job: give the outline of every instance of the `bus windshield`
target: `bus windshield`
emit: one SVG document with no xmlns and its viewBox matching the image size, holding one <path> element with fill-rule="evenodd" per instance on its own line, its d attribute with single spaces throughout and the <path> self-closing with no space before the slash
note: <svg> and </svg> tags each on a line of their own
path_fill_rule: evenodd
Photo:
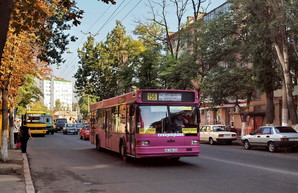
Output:
<svg viewBox="0 0 298 193">
<path fill-rule="evenodd" d="M 30 123 L 45 123 L 45 118 L 44 114 L 40 113 L 28 113 L 27 116 L 27 122 Z"/>
<path fill-rule="evenodd" d="M 138 109 L 139 113 L 138 122 L 139 133 L 182 133 L 183 129 L 190 128 L 198 128 L 198 117 L 197 112 L 195 106 L 173 106 L 163 105 L 161 106 L 139 106 Z"/>
</svg>

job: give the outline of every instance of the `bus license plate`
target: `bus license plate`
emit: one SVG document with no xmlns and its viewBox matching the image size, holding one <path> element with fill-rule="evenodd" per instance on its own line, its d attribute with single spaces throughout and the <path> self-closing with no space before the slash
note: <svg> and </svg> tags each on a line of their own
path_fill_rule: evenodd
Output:
<svg viewBox="0 0 298 193">
<path fill-rule="evenodd" d="M 164 149 L 164 152 L 178 152 L 178 149 L 176 148 L 172 149 Z"/>
</svg>

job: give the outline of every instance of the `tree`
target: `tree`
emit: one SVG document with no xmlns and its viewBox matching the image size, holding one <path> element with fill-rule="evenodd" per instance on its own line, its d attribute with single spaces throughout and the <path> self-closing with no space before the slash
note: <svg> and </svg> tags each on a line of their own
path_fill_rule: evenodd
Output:
<svg viewBox="0 0 298 193">
<path fill-rule="evenodd" d="M 30 106 L 32 107 L 30 109 L 34 110 L 39 111 L 49 112 L 48 108 L 41 103 L 43 102 L 37 101 L 33 102 Z"/>
<path fill-rule="evenodd" d="M 239 99 L 243 99 L 247 101 L 247 107 L 252 99 L 255 88 L 254 77 L 251 69 L 243 67 L 239 67 L 236 65 L 232 65 L 229 67 L 223 67 L 219 66 L 215 67 L 209 71 L 202 84 L 201 88 L 203 92 L 205 100 L 212 102 L 212 106 L 216 106 L 220 105 L 225 104 L 229 101 L 234 100 L 236 101 L 236 107 L 240 110 L 240 114 L 242 119 L 241 136 L 243 136 L 245 132 L 247 112 L 245 112 L 245 109 L 241 109 L 238 103 Z"/>
<path fill-rule="evenodd" d="M 14 100 L 16 104 L 15 109 L 16 109 L 16 113 L 20 118 L 21 116 L 21 115 L 25 114 L 28 105 L 34 101 L 39 101 L 42 96 L 43 98 L 43 95 L 39 88 L 34 85 L 34 77 L 31 75 L 26 75 L 24 79 L 24 81 L 20 87 L 19 87 L 17 96 L 14 99 Z"/>
<path fill-rule="evenodd" d="M 137 56 L 145 50 L 142 42 L 134 40 L 126 35 L 126 31 L 122 24 L 117 20 L 116 26 L 107 37 L 106 41 L 95 44 L 94 39 L 91 35 L 83 46 L 83 48 L 78 51 L 81 65 L 75 75 L 76 81 L 75 86 L 80 94 L 88 94 L 97 96 L 101 99 L 109 98 L 123 93 L 129 91 L 134 84 L 134 79 L 133 81 L 135 67 L 133 62 Z"/>
<path fill-rule="evenodd" d="M 151 34 L 154 35 L 158 35 L 154 37 L 162 42 L 166 47 L 166 52 L 167 50 L 173 59 L 177 60 L 179 55 L 180 49 L 181 49 L 183 44 L 181 41 L 182 40 L 179 33 L 177 33 L 177 37 L 175 38 L 175 42 L 171 41 L 171 37 L 172 33 L 170 32 L 169 19 L 167 15 L 167 8 L 173 6 L 175 11 L 177 22 L 177 31 L 179 32 L 183 29 L 183 25 L 182 20 L 186 11 L 189 1 L 187 0 L 169 0 L 171 1 L 163 0 L 160 2 L 159 2 L 151 0 L 147 2 L 149 2 L 150 10 L 151 8 L 152 19 L 149 19 L 153 25 L 157 25 L 162 29 L 164 33 L 162 34 Z M 161 11 L 156 11 L 159 10 Z"/>
<path fill-rule="evenodd" d="M 37 50 L 43 50 L 44 47 L 50 48 L 43 43 L 47 43 L 48 39 L 46 38 L 42 39 L 42 37 L 53 37 L 54 33 L 50 33 L 49 28 L 47 28 L 47 24 L 52 22 L 47 22 L 48 19 L 55 15 L 57 10 L 62 10 L 60 13 L 67 15 L 66 21 L 73 21 L 74 25 L 80 24 L 78 20 L 81 18 L 82 11 L 76 12 L 75 4 L 69 0 L 64 0 L 58 1 L 54 0 L 46 1 L 38 1 L 34 0 L 22 1 L 18 0 L 14 1 L 10 0 L 6 1 L 0 0 L 0 23 L 1 27 L 0 32 L 0 66 L 1 70 L 0 72 L 2 97 L 3 119 L 2 123 L 3 133 L 3 143 L 1 147 L 1 155 L 3 160 L 6 161 L 8 157 L 7 150 L 7 139 L 6 132 L 8 125 L 8 100 L 10 95 L 10 91 L 14 88 L 17 90 L 18 86 L 16 87 L 12 87 L 12 77 L 17 65 L 21 64 L 20 61 L 23 60 L 23 65 L 26 66 L 26 62 L 30 62 L 42 54 Z M 43 71 L 34 71 L 36 67 L 40 67 L 43 63 L 39 61 L 35 61 L 36 65 L 31 68 L 31 74 L 42 76 Z M 23 42 L 16 40 L 21 36 L 27 37 L 29 41 L 26 40 L 27 46 L 25 45 L 20 46 Z M 57 53 L 48 56 L 52 57 L 59 58 L 59 53 L 55 56 Z M 110 2 L 115 3 L 113 0 L 101 0 L 104 2 Z M 59 45 L 63 53 L 63 45 L 66 41 Z M 58 24 L 56 29 L 65 29 Z M 11 40 L 13 46 L 6 44 Z M 63 23 L 66 20 L 55 20 Z M 11 56 L 20 56 L 16 59 Z M 13 55 L 18 52 L 23 54 Z M 29 51 L 25 50 L 32 46 Z M 62 38 L 67 38 L 60 34 Z M 39 46 L 36 44 L 39 40 Z M 50 49 L 46 49 L 46 51 L 50 51 Z M 57 17 L 62 15 L 57 14 Z M 21 81 L 24 76 L 21 76 Z M 23 71 L 21 75 L 25 74 Z M 5 52 L 7 53 L 5 58 Z"/>
<path fill-rule="evenodd" d="M 18 0 L 0 0 L 0 27 L 1 25 L 0 32 L 0 66 L 2 66 L 1 61 L 7 37 L 9 26 L 9 22 L 15 28 L 17 33 L 23 29 L 26 30 L 32 27 L 36 28 L 40 28 L 44 26 L 44 21 L 37 20 L 39 18 L 44 18 L 48 15 L 47 11 L 51 11 L 47 5 L 53 5 L 61 9 L 71 9 L 73 5 L 74 5 L 72 1 L 68 0 L 63 0 L 55 1 L 57 0 L 44 1 L 30 0 L 26 1 Z M 76 26 L 79 22 L 78 20 L 81 16 L 75 14 L 70 11 L 69 13 L 69 17 L 73 22 Z M 106 3 L 110 3 L 114 4 L 117 2 L 114 0 L 98 0 Z M 20 23 L 17 21 L 25 21 L 27 22 Z"/>
<path fill-rule="evenodd" d="M 83 115 L 83 119 L 86 120 L 88 120 L 89 117 L 88 116 L 90 111 L 89 106 L 90 108 L 90 104 L 92 104 L 96 102 L 97 102 L 98 97 L 93 96 L 89 95 L 85 95 L 81 97 L 80 98 L 78 104 L 80 109 L 80 113 Z"/>
<path fill-rule="evenodd" d="M 55 105 L 54 110 L 57 111 L 62 111 L 62 107 L 63 109 L 62 104 L 60 100 L 61 99 L 57 99 L 55 102 Z"/>
<path fill-rule="evenodd" d="M 290 117 L 292 124 L 294 125 L 298 123 L 297 115 L 295 109 L 292 91 L 293 93 L 292 77 L 290 71 L 290 56 L 289 51 L 291 47 L 296 45 L 291 44 L 291 40 L 295 40 L 297 37 L 297 14 L 298 6 L 296 1 L 287 1 L 283 0 L 271 1 L 254 1 L 235 0 L 231 2 L 233 2 L 238 12 L 238 14 L 242 16 L 243 22 L 238 24 L 245 27 L 246 23 L 246 18 L 254 17 L 256 21 L 259 26 L 265 26 L 269 29 L 268 33 L 264 34 L 271 40 L 275 49 L 278 59 L 283 71 L 283 74 L 286 91 L 287 103 L 289 109 Z M 294 50 L 295 48 L 291 49 Z"/>
<path fill-rule="evenodd" d="M 28 32 L 21 32 L 17 35 L 10 31 L 9 34 L 10 35 L 3 54 L 2 62 L 2 66 L 0 66 L 0 83 L 2 94 L 2 102 L 3 116 L 2 127 L 3 131 L 2 134 L 3 142 L 1 148 L 1 155 L 3 160 L 7 160 L 8 156 L 7 151 L 7 137 L 6 133 L 8 126 L 8 113 L 12 114 L 15 103 L 14 99 L 17 94 L 19 86 L 23 83 L 26 76 L 24 75 L 46 76 L 50 69 L 42 62 L 38 62 L 34 60 L 35 52 L 31 49 L 36 45 L 34 41 L 38 38 L 32 33 Z M 10 109 L 8 109 L 8 102 L 10 105 Z M 10 116 L 11 121 L 12 120 L 13 116 Z"/>
</svg>

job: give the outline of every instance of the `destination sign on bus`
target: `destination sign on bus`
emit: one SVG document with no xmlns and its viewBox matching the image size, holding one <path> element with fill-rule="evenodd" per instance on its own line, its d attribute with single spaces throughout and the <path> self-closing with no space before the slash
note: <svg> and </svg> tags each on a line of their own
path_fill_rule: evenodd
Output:
<svg viewBox="0 0 298 193">
<path fill-rule="evenodd" d="M 40 113 L 27 113 L 27 116 L 30 117 L 39 117 L 43 115 Z"/>
<path fill-rule="evenodd" d="M 194 94 L 193 92 L 160 92 L 144 91 L 142 95 L 142 100 L 145 102 L 194 102 L 195 99 Z"/>
</svg>

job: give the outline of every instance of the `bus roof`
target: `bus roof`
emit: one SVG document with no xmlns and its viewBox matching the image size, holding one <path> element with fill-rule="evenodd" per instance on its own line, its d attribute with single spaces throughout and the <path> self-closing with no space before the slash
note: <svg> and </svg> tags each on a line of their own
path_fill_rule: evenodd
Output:
<svg viewBox="0 0 298 193">
<path fill-rule="evenodd" d="M 198 99 L 198 93 L 197 91 L 189 90 L 180 90 L 160 89 L 146 89 L 142 90 L 138 90 L 128 93 L 121 95 L 108 99 L 103 100 L 99 102 L 90 105 L 91 112 L 92 111 L 101 108 L 111 107 L 114 106 L 122 104 L 138 103 L 141 104 L 170 104 L 175 105 L 184 104 L 189 105 L 198 104 L 199 100 Z"/>
<path fill-rule="evenodd" d="M 25 113 L 39 113 L 42 114 L 47 112 L 41 111 L 28 111 Z"/>
</svg>

